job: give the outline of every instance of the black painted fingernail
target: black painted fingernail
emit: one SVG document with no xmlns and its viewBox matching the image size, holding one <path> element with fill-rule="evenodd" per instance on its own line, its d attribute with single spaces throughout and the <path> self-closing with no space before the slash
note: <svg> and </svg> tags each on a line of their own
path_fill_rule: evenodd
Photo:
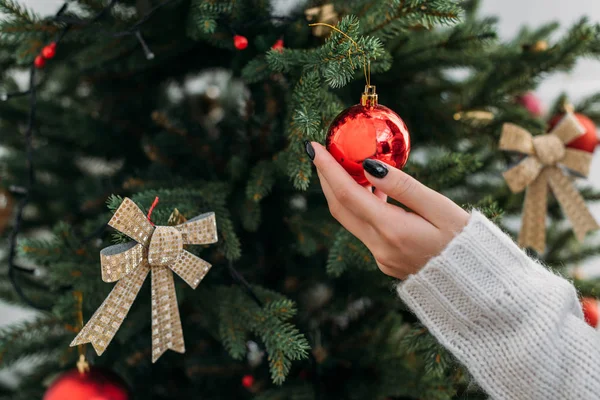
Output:
<svg viewBox="0 0 600 400">
<path fill-rule="evenodd" d="M 311 161 L 314 160 L 315 156 L 315 151 L 310 141 L 306 140 L 304 144 L 305 144 L 305 150 Z"/>
<path fill-rule="evenodd" d="M 363 166 L 366 172 L 373 176 L 377 178 L 383 178 L 388 174 L 388 170 L 386 166 L 382 163 L 378 161 L 370 159 L 366 159 L 363 163 Z"/>
</svg>

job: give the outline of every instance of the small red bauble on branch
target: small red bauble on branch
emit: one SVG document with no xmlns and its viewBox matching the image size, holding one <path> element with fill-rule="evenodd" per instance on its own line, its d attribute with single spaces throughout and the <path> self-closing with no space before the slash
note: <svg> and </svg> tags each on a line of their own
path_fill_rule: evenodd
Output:
<svg viewBox="0 0 600 400">
<path fill-rule="evenodd" d="M 595 123 L 588 117 L 580 113 L 575 113 L 574 115 L 579 123 L 584 129 L 584 133 L 566 145 L 567 147 L 593 153 L 598 144 L 597 129 Z M 550 121 L 549 124 L 551 130 L 561 121 L 565 114 L 555 115 Z"/>
<path fill-rule="evenodd" d="M 8 191 L 4 189 L 0 189 L 0 235 L 2 234 L 10 222 L 13 212 L 13 208 L 15 203 L 12 196 Z"/>
<path fill-rule="evenodd" d="M 526 93 L 517 97 L 516 101 L 526 109 L 528 110 L 530 114 L 536 117 L 540 117 L 543 113 L 543 109 L 542 104 L 539 98 L 535 94 L 531 92 Z"/>
<path fill-rule="evenodd" d="M 241 382 L 243 387 L 247 388 L 248 389 L 252 387 L 254 385 L 255 379 L 253 375 L 248 374 L 243 376 Z"/>
<path fill-rule="evenodd" d="M 91 367 L 88 372 L 80 373 L 78 369 L 71 370 L 63 374 L 53 382 L 44 395 L 43 400 L 130 400 L 131 398 L 125 382 L 117 375 L 113 372 L 109 370 L 101 368 Z"/>
<path fill-rule="evenodd" d="M 248 40 L 245 36 L 239 35 L 234 35 L 233 39 L 234 47 L 239 50 L 243 50 L 247 48 L 248 46 Z"/>
<path fill-rule="evenodd" d="M 361 99 L 361 103 L 353 106 L 343 111 L 334 119 L 329 128 L 326 139 L 326 147 L 333 156 L 358 183 L 364 186 L 370 184 L 365 176 L 362 164 L 365 159 L 376 159 L 397 168 L 402 168 L 407 162 L 410 150 L 410 139 L 408 130 L 404 122 L 395 112 L 388 108 L 378 104 L 378 98 L 375 92 L 375 86 L 367 85 Z"/>
<path fill-rule="evenodd" d="M 282 39 L 278 39 L 272 46 L 271 48 L 279 52 L 282 52 L 284 48 L 284 40 Z"/>
<path fill-rule="evenodd" d="M 55 42 L 52 42 L 43 48 L 41 53 L 42 55 L 45 59 L 49 59 L 53 58 L 56 54 L 56 46 L 57 46 Z"/>
<path fill-rule="evenodd" d="M 585 320 L 589 325 L 595 328 L 598 328 L 598 319 L 599 308 L 598 299 L 589 297 L 583 297 L 581 301 L 582 308 Z"/>
<path fill-rule="evenodd" d="M 42 55 L 39 55 L 35 57 L 34 62 L 35 67 L 39 69 L 43 68 L 45 65 L 46 61 Z"/>
</svg>

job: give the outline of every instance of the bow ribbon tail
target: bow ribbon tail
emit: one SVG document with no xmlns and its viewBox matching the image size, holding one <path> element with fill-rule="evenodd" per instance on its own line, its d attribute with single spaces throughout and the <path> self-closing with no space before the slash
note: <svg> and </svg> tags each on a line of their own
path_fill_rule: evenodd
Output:
<svg viewBox="0 0 600 400">
<path fill-rule="evenodd" d="M 152 268 L 152 286 L 151 290 L 152 308 L 152 362 L 154 363 L 168 349 L 181 353 L 185 353 L 185 348 L 182 327 L 179 312 L 172 272 L 169 267 L 160 266 Z"/>
<path fill-rule="evenodd" d="M 131 307 L 150 270 L 149 265 L 144 262 L 133 271 L 118 281 L 105 300 L 71 343 L 71 347 L 86 343 L 91 343 L 98 355 L 102 355 L 120 327 Z"/>
<path fill-rule="evenodd" d="M 211 264 L 189 252 L 185 250 L 183 250 L 182 254 L 175 264 L 171 266 L 172 271 L 181 277 L 187 284 L 195 290 L 199 284 L 211 268 Z"/>
<path fill-rule="evenodd" d="M 548 186 L 546 174 L 546 170 L 543 170 L 540 174 L 527 188 L 523 208 L 522 225 L 518 240 L 520 246 L 532 248 L 541 254 L 545 250 L 546 228 L 547 199 L 548 195 Z"/>
<path fill-rule="evenodd" d="M 579 241 L 583 240 L 588 232 L 599 229 L 600 227 L 588 209 L 583 198 L 566 175 L 557 167 L 548 168 L 548 182 L 553 192 L 563 211 L 571 222 L 576 236 Z"/>
</svg>

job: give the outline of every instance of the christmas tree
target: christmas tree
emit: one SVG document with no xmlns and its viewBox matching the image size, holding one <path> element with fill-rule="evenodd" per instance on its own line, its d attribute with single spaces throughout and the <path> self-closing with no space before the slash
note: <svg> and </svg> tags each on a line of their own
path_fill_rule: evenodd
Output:
<svg viewBox="0 0 600 400">
<path fill-rule="evenodd" d="M 40 399 L 57 376 L 74 367 L 82 353 L 92 365 L 111 369 L 123 378 L 135 399 L 431 399 L 486 398 L 469 376 L 414 317 L 393 292 L 394 280 L 380 273 L 368 249 L 332 219 L 304 146 L 305 139 L 324 143 L 329 124 L 343 110 L 359 101 L 367 78 L 378 87 L 379 101 L 399 114 L 410 130 L 413 153 L 404 171 L 467 208 L 475 207 L 517 237 L 524 194 L 513 194 L 501 175 L 516 158 L 498 148 L 503 125 L 511 122 L 537 135 L 548 131 L 548 122 L 523 105 L 522 98 L 550 72 L 570 70 L 579 57 L 600 57 L 600 27 L 582 19 L 559 38 L 551 40 L 558 26 L 554 23 L 523 31 L 506 44 L 497 39 L 495 20 L 477 16 L 478 1 L 406 0 L 300 2 L 289 15 L 275 15 L 270 1 L 140 0 L 69 0 L 54 16 L 43 18 L 15 0 L 0 0 L 0 96 L 1 167 L 0 172 L 0 230 L 3 240 L 0 269 L 0 299 L 40 311 L 33 320 L 2 328 L 0 335 L 0 369 L 29 361 L 17 387 L 0 387 L 0 399 Z M 151 284 L 145 283 L 106 352 L 99 358 L 90 346 L 68 347 L 116 284 L 102 281 L 99 252 L 108 246 L 130 240 L 106 224 L 127 196 L 159 226 L 177 226 L 205 212 L 215 212 L 219 243 L 184 248 L 214 266 L 194 291 L 176 275 L 174 280 L 186 349 L 185 355 L 167 351 L 153 364 Z M 546 249 L 537 255 L 549 266 L 566 275 L 569 267 L 600 253 L 600 247 L 589 240 L 580 245 L 556 200 L 549 196 Z M 573 106 L 579 114 L 600 122 L 600 94 Z M 595 296 L 600 281 L 573 279 L 582 296 Z M 550 115 L 562 115 L 569 107 L 565 98 L 559 98 Z M 580 193 L 589 201 L 600 199 L 600 193 L 584 186 Z M 17 70 L 28 75 L 27 88 L 19 87 L 14 77 Z"/>
</svg>

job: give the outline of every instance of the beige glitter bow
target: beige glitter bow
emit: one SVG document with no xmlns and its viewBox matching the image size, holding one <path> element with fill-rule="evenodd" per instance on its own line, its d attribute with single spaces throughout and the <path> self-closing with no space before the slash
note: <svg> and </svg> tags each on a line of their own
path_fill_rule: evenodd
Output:
<svg viewBox="0 0 600 400">
<path fill-rule="evenodd" d="M 508 123 L 504 125 L 499 145 L 502 150 L 518 152 L 529 155 L 517 165 L 502 174 L 512 192 L 517 193 L 527 189 L 523 208 L 522 227 L 519 237 L 519 244 L 524 247 L 530 247 L 540 252 L 545 251 L 545 243 L 548 188 L 549 186 L 564 212 L 571 222 L 577 238 L 583 240 L 587 232 L 598 229 L 598 225 L 586 206 L 584 200 L 565 173 L 558 165 L 563 166 L 574 172 L 587 177 L 592 157 L 590 153 L 574 149 L 566 148 L 565 144 L 582 134 L 584 130 L 572 113 L 568 113 L 549 134 L 533 136 L 524 128 Z"/>
<path fill-rule="evenodd" d="M 149 272 L 152 271 L 151 289 L 152 307 L 152 362 L 154 362 L 168 349 L 181 353 L 185 353 L 185 348 L 172 271 L 179 275 L 182 279 L 195 289 L 210 269 L 210 264 L 183 249 L 183 244 L 208 244 L 218 242 L 216 224 L 214 212 L 203 214 L 177 226 L 154 226 L 132 200 L 125 198 L 108 224 L 135 241 L 106 247 L 100 253 L 103 282 L 118 282 L 102 304 L 72 342 L 71 347 L 90 342 L 99 356 L 103 353 L 121 325 Z"/>
</svg>

